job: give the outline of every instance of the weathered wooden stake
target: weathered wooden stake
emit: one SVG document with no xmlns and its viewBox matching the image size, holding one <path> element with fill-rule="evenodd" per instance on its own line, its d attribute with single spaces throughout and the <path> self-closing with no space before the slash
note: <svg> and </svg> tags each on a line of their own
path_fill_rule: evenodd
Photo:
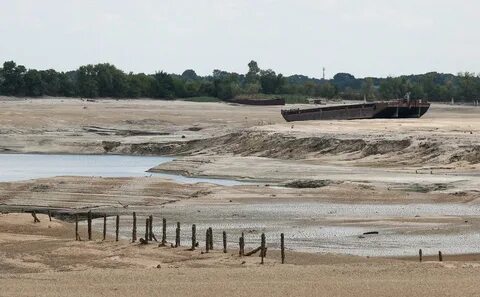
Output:
<svg viewBox="0 0 480 297">
<path fill-rule="evenodd" d="M 206 238 L 205 243 L 206 243 L 205 245 L 206 249 L 206 253 L 209 253 L 210 247 L 210 242 L 209 244 L 210 238 L 209 240 L 210 229 L 207 229 L 206 232 Z"/>
<path fill-rule="evenodd" d="M 107 216 L 105 213 L 103 219 L 103 241 L 107 240 L 106 239 L 107 223 Z"/>
<path fill-rule="evenodd" d="M 31 214 L 34 219 L 34 223 L 39 223 L 40 221 L 36 215 L 36 211 L 33 211 Z"/>
<path fill-rule="evenodd" d="M 227 236 L 226 231 L 223 231 L 223 253 L 227 253 Z"/>
<path fill-rule="evenodd" d="M 149 241 L 152 241 L 153 239 L 153 215 L 150 215 L 149 218 Z"/>
<path fill-rule="evenodd" d="M 175 247 L 180 247 L 180 222 L 177 222 L 176 234 Z"/>
<path fill-rule="evenodd" d="M 88 213 L 87 219 L 88 229 L 88 240 L 92 240 L 92 216 L 91 209 Z"/>
<path fill-rule="evenodd" d="M 209 239 L 209 243 L 210 247 L 209 245 L 210 250 L 213 250 L 213 230 L 210 226 L 209 230 L 209 234 L 210 234 Z"/>
<path fill-rule="evenodd" d="M 423 258 L 423 256 L 422 249 L 419 249 L 419 262 L 422 262 Z"/>
<path fill-rule="evenodd" d="M 163 218 L 162 231 L 162 240 L 161 244 L 164 245 L 166 244 L 166 220 L 167 219 Z"/>
<path fill-rule="evenodd" d="M 281 233 L 281 263 L 284 264 L 285 262 L 285 250 L 284 237 L 284 233 Z"/>
<path fill-rule="evenodd" d="M 241 256 L 244 256 L 245 254 L 245 237 L 243 232 L 242 231 L 241 238 L 242 236 L 241 247 Z"/>
<path fill-rule="evenodd" d="M 440 251 L 439 250 L 438 255 L 439 261 L 442 262 L 443 260 L 442 252 Z"/>
<path fill-rule="evenodd" d="M 241 249 L 242 241 L 242 237 L 239 237 L 239 256 L 241 256 Z"/>
<path fill-rule="evenodd" d="M 133 216 L 132 233 L 132 242 L 136 242 L 137 238 L 137 221 L 136 212 L 133 212 Z"/>
<path fill-rule="evenodd" d="M 78 214 L 75 214 L 75 236 L 77 242 L 79 240 L 78 225 Z"/>
<path fill-rule="evenodd" d="M 116 241 L 119 241 L 119 230 L 120 216 L 118 215 L 116 215 Z"/>
<path fill-rule="evenodd" d="M 244 255 L 244 250 L 245 240 L 243 236 L 242 235 L 239 239 L 239 254 L 242 258 Z"/>
<path fill-rule="evenodd" d="M 148 243 L 149 235 L 148 233 L 149 229 L 149 218 L 146 218 L 145 233 L 145 243 Z"/>
<path fill-rule="evenodd" d="M 51 212 L 52 211 L 48 210 L 48 213 L 49 221 L 53 220 L 51 218 Z"/>
<path fill-rule="evenodd" d="M 265 246 L 266 242 L 265 235 L 266 234 L 262 233 L 261 238 L 261 264 L 264 264 L 265 250 Z"/>
<path fill-rule="evenodd" d="M 196 226 L 194 223 L 192 226 L 192 243 L 191 250 L 194 251 L 196 246 Z"/>
</svg>

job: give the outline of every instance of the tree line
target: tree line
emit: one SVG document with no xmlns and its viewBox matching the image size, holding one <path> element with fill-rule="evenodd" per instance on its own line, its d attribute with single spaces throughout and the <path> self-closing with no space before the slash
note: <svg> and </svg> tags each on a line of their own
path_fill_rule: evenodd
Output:
<svg viewBox="0 0 480 297">
<path fill-rule="evenodd" d="M 298 95 L 309 97 L 379 100 L 402 98 L 408 93 L 412 99 L 427 99 L 431 101 L 448 101 L 452 98 L 466 102 L 480 99 L 480 76 L 469 72 L 460 73 L 456 75 L 433 72 L 424 74 L 382 78 L 356 78 L 348 73 L 338 73 L 331 79 L 319 79 L 301 75 L 285 76 L 270 69 L 262 70 L 255 61 L 248 62 L 248 72 L 244 74 L 215 70 L 209 76 L 198 76 L 193 69 L 186 70 L 181 74 L 170 74 L 162 71 L 151 74 L 125 72 L 108 63 L 81 66 L 75 71 L 59 72 L 52 69 L 46 70 L 29 69 L 12 61 L 6 61 L 0 69 L 0 95 L 9 96 L 28 96 L 32 97 L 51 96 L 97 98 L 107 97 L 114 98 L 139 98 L 143 97 L 167 99 L 207 96 L 225 100 L 241 96 L 273 96 Z"/>
</svg>

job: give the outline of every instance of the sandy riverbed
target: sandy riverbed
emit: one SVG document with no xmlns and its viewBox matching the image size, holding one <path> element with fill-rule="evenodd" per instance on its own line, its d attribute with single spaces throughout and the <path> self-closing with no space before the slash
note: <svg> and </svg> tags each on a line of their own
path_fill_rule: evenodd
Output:
<svg viewBox="0 0 480 297">
<path fill-rule="evenodd" d="M 430 257 L 419 263 L 412 260 L 377 259 L 335 255 L 301 254 L 287 251 L 287 264 L 280 264 L 278 252 L 268 252 L 265 265 L 260 265 L 258 257 L 238 257 L 235 249 L 230 249 L 226 255 L 217 250 L 208 254 L 202 254 L 200 250 L 193 252 L 183 248 L 158 247 L 154 244 L 143 246 L 125 241 L 115 242 L 110 238 L 105 241 L 74 241 L 70 237 L 74 230 L 72 225 L 54 219 L 50 222 L 47 216 L 39 215 L 41 223 L 35 223 L 29 214 L 1 214 L 0 219 L 0 248 L 2 255 L 0 259 L 0 282 L 3 296 L 64 296 L 66 292 L 79 292 L 93 296 L 151 296 L 159 293 L 171 296 L 182 296 L 194 294 L 198 296 L 319 296 L 418 296 L 425 295 L 446 296 L 474 296 L 480 293 L 476 282 L 480 267 L 476 256 L 448 257 L 441 263 Z"/>
<path fill-rule="evenodd" d="M 143 215 L 151 213 L 168 216 L 170 221 L 180 220 L 186 224 L 213 225 L 212 217 L 237 216 L 236 228 L 220 225 L 235 234 L 247 228 L 244 215 L 256 218 L 251 239 L 263 231 L 279 234 L 282 225 L 312 232 L 325 242 L 312 250 L 348 253 L 349 245 L 360 247 L 358 254 L 376 256 L 392 254 L 370 253 L 376 248 L 391 245 L 391 234 L 404 245 L 401 252 L 392 255 L 412 255 L 422 246 L 430 255 L 441 249 L 454 253 L 475 253 L 480 217 L 478 213 L 480 146 L 480 108 L 434 105 L 424 118 L 413 119 L 286 123 L 280 116 L 280 107 L 255 107 L 213 103 L 172 102 L 148 100 L 103 100 L 89 102 L 78 99 L 24 99 L 1 98 L 0 103 L 0 151 L 7 153 L 34 153 L 173 155 L 178 159 L 155 167 L 152 171 L 180 173 L 193 176 L 222 177 L 258 181 L 259 185 L 222 186 L 210 184 L 180 184 L 157 177 L 106 178 L 98 177 L 49 177 L 33 180 L 0 183 L 0 204 L 4 210 L 46 209 L 73 212 L 91 208 L 96 212 L 128 214 L 135 210 Z M 296 254 L 297 265 L 280 266 L 270 262 L 266 269 L 248 261 L 246 270 L 236 257 L 217 257 L 207 260 L 176 252 L 153 249 L 138 253 L 137 247 L 67 241 L 72 226 L 60 221 L 39 231 L 26 226 L 30 218 L 2 216 L 4 221 L 0 248 L 5 275 L 0 281 L 7 284 L 7 296 L 31 296 L 34 289 L 60 296 L 63 289 L 77 290 L 83 284 L 104 276 L 106 282 L 94 282 L 90 290 L 101 290 L 104 297 L 131 290 L 141 297 L 158 289 L 180 296 L 190 292 L 206 294 L 210 285 L 215 292 L 248 296 L 285 294 L 316 295 L 327 288 L 330 296 L 366 295 L 412 296 L 435 292 L 437 296 L 475 295 L 476 256 L 449 257 L 462 262 L 417 264 L 403 261 L 327 255 Z M 172 272 L 150 268 L 154 261 L 173 264 Z M 380 230 L 380 237 L 360 239 L 361 231 Z M 167 283 L 190 283 L 173 293 Z M 342 233 L 342 240 L 329 238 L 329 230 Z M 288 216 L 294 205 L 300 206 L 297 218 Z M 65 286 L 49 288 L 53 279 L 61 280 Z M 162 280 L 141 291 L 140 284 L 151 283 L 153 279 Z M 288 214 L 283 221 L 269 219 L 280 213 Z M 262 210 L 266 222 L 270 222 L 278 228 L 272 231 L 267 223 L 262 225 Z M 291 249 L 302 250 L 301 245 L 292 241 Z M 14 235 L 22 230 L 26 234 L 22 240 Z M 56 260 L 50 255 L 68 255 Z M 308 236 L 306 250 L 312 251 Z M 137 280 L 151 270 L 143 281 Z M 311 189 L 311 183 L 322 185 Z M 206 281 L 195 282 L 197 276 Z M 25 278 L 33 279 L 27 286 Z"/>
</svg>

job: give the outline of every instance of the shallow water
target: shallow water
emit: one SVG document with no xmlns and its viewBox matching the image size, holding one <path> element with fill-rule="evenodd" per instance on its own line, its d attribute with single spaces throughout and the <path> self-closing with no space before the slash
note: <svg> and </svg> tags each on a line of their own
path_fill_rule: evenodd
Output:
<svg viewBox="0 0 480 297">
<path fill-rule="evenodd" d="M 232 180 L 224 179 L 202 178 L 194 178 L 171 174 L 154 173 L 146 172 L 149 169 L 160 164 L 168 162 L 175 158 L 167 157 L 132 156 L 118 155 L 61 155 L 39 154 L 0 154 L 0 182 L 6 182 L 17 181 L 58 176 L 87 176 L 120 177 L 157 176 L 171 179 L 180 183 L 188 183 L 207 182 L 222 185 L 236 185 L 245 183 Z"/>
</svg>

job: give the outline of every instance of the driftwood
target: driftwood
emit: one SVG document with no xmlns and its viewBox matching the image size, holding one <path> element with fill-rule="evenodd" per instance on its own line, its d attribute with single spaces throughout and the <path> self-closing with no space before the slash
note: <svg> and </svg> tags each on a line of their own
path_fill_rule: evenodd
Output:
<svg viewBox="0 0 480 297">
<path fill-rule="evenodd" d="M 244 256 L 250 256 L 257 253 L 258 252 L 262 250 L 262 246 L 258 246 L 260 247 L 256 248 L 253 250 L 249 252 L 244 254 Z M 264 250 L 264 254 L 263 256 L 266 257 L 266 253 L 268 248 L 265 247 Z M 262 256 L 261 254 L 259 255 Z"/>
<path fill-rule="evenodd" d="M 35 211 L 34 210 L 31 214 L 34 219 L 34 223 L 39 223 L 40 221 L 37 216 Z"/>
</svg>

